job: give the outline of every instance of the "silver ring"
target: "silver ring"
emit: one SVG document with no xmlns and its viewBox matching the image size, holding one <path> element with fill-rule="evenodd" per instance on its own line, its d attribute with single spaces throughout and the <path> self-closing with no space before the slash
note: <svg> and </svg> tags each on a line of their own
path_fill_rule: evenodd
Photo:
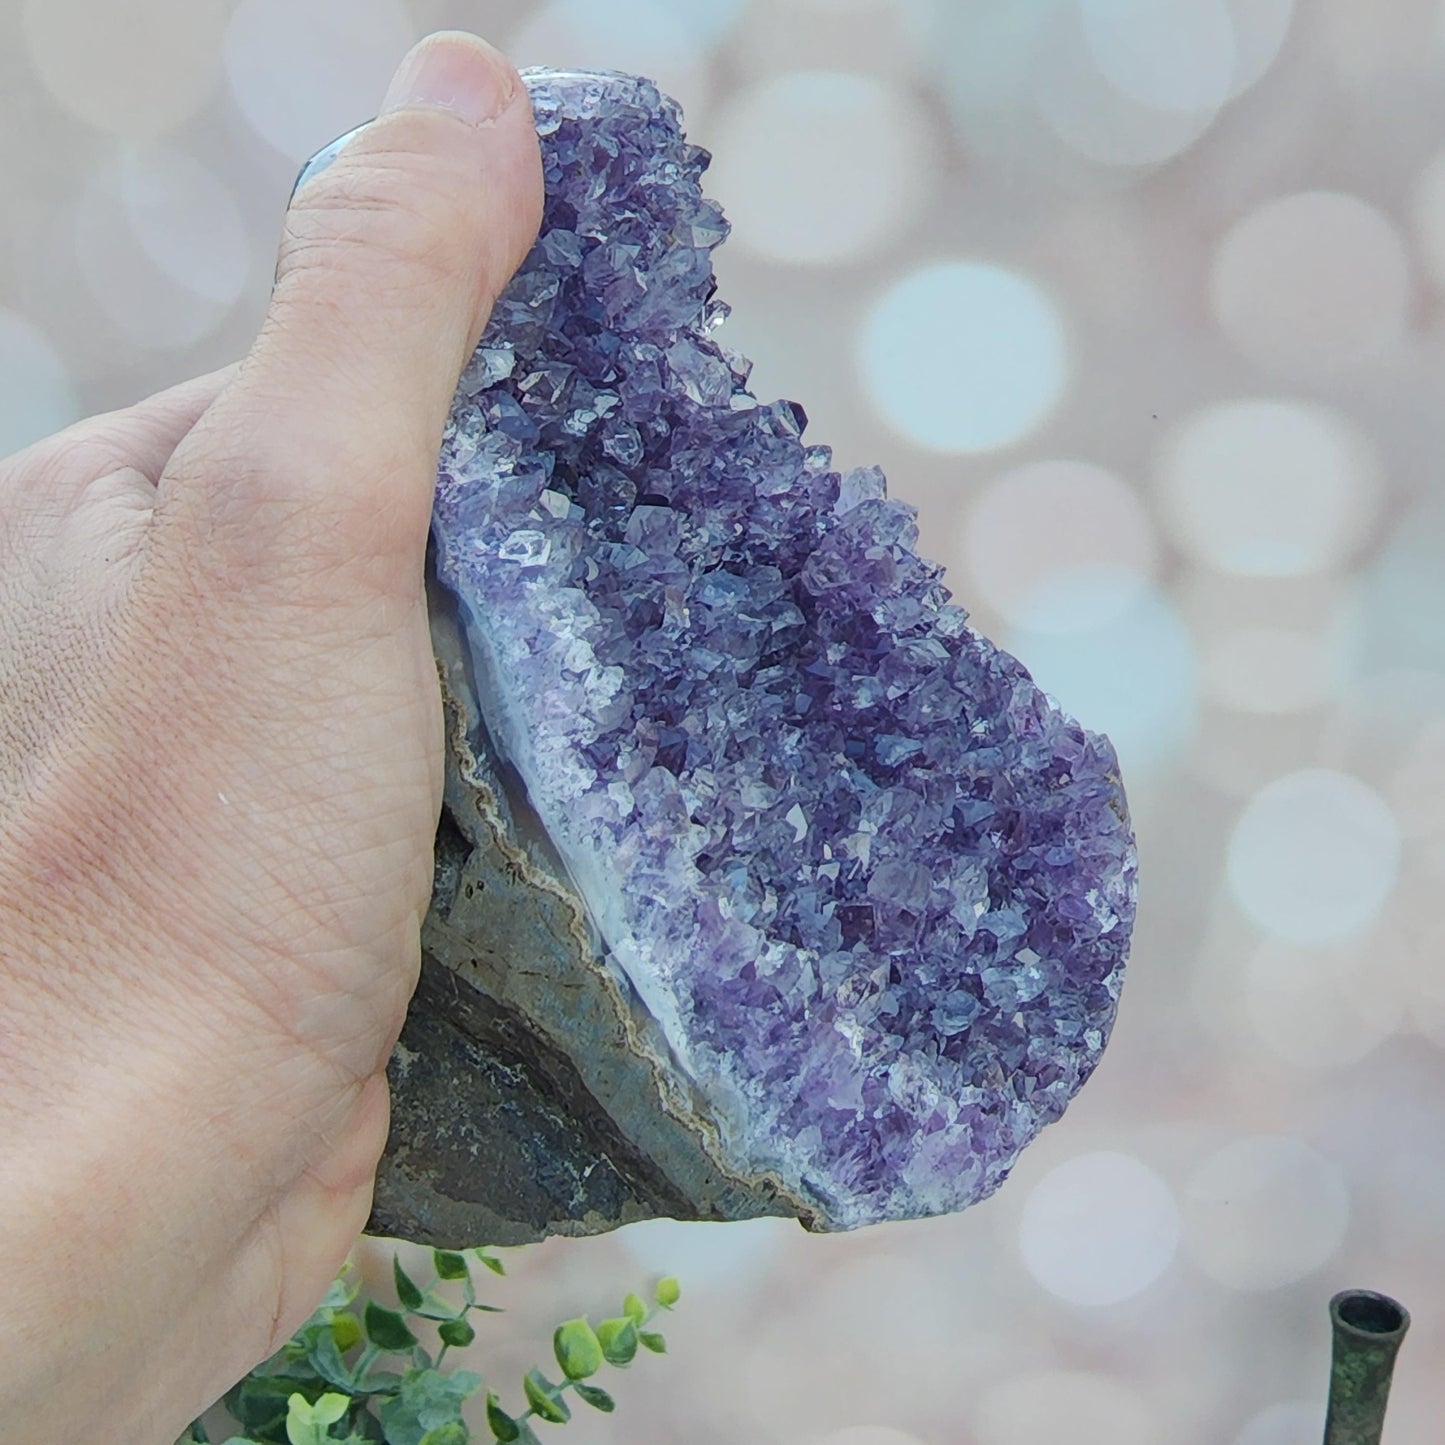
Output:
<svg viewBox="0 0 1445 1445">
<path fill-rule="evenodd" d="M 368 121 L 350 130 L 320 149 L 307 160 L 298 173 L 288 200 L 288 204 L 303 184 L 314 178 L 328 168 L 348 143 L 370 122 Z"/>
</svg>

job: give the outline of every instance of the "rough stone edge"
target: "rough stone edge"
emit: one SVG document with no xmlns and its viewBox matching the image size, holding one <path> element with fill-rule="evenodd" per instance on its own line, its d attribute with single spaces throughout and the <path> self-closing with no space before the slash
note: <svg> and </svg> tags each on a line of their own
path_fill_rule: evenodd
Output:
<svg viewBox="0 0 1445 1445">
<path fill-rule="evenodd" d="M 751 1173 L 732 1156 L 713 1108 L 673 1058 L 660 1029 L 602 953 L 596 930 L 543 836 L 528 834 L 525 797 L 511 797 L 493 767 L 484 726 L 477 713 L 462 632 L 448 599 L 432 589 L 432 634 L 443 698 L 446 738 L 445 816 L 473 850 L 445 882 L 438 868 L 438 887 L 423 927 L 423 953 L 494 1004 L 522 1018 L 540 1046 L 566 1055 L 588 1093 L 635 1152 L 654 1166 L 687 1203 L 692 1218 L 720 1220 L 770 1216 L 797 1217 L 806 1230 L 834 1229 L 822 1202 L 801 1196 L 771 1172 Z M 552 957 L 523 960 L 491 957 L 484 939 L 486 906 L 475 907 L 466 887 L 488 860 L 525 896 L 524 905 L 557 945 Z M 555 1220 L 525 1236 L 598 1232 L 630 1221 L 594 1217 Z M 380 1175 L 418 1177 L 407 1139 L 389 1140 Z M 400 1042 L 393 1058 L 393 1088 L 406 1089 L 406 1048 Z M 388 1184 L 389 1209 L 376 1211 L 394 1232 L 401 1222 Z M 463 1210 L 481 1211 L 476 1201 L 457 1201 Z M 493 1214 L 486 1220 L 493 1238 L 498 1224 Z M 579 1016 L 592 1019 L 589 1028 L 577 1029 Z M 644 1200 L 636 1217 L 652 1217 Z"/>
<path fill-rule="evenodd" d="M 679 1161 L 688 1164 L 700 1148 L 701 1156 L 688 1172 L 701 1182 L 721 1178 L 729 1193 L 740 1188 L 756 1205 L 746 1214 L 732 1212 L 720 1217 L 739 1218 L 781 1213 L 817 1225 L 822 1222 L 822 1205 L 797 1195 L 770 1171 L 751 1173 L 730 1158 L 719 1123 L 709 1102 L 676 1064 L 660 1030 L 610 964 L 600 956 L 597 935 L 584 904 L 553 869 L 515 841 L 503 820 L 515 813 L 498 805 L 496 775 L 479 761 L 473 739 L 486 744 L 480 719 L 472 715 L 460 631 L 442 608 L 433 607 L 433 638 L 445 644 L 446 656 L 438 649 L 443 702 L 447 718 L 448 810 L 465 835 L 467 812 L 472 812 L 485 830 L 483 837 L 516 869 L 519 880 L 534 893 L 555 898 L 566 919 L 565 937 L 575 960 L 600 986 L 611 1024 L 621 1032 L 616 1059 L 642 1062 L 667 1131 L 688 1141 Z M 557 990 L 567 988 L 567 978 L 535 974 L 545 982 L 537 994 L 524 995 L 510 986 L 521 972 L 517 967 L 489 971 L 476 961 L 462 972 L 502 1002 L 518 1007 L 540 1031 L 570 1053 L 570 1012 L 554 1012 Z M 644 1148 L 594 1076 L 574 1058 L 589 1088 L 627 1137 Z M 706 1195 L 676 1178 L 683 1192 L 696 1199 Z M 644 1149 L 671 1176 L 676 1177 L 660 1154 Z"/>
</svg>

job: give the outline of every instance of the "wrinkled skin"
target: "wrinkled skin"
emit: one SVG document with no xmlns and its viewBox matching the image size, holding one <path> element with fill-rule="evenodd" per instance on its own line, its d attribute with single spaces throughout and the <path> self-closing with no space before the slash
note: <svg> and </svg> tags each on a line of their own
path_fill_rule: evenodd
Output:
<svg viewBox="0 0 1445 1445">
<path fill-rule="evenodd" d="M 421 582 L 436 457 L 449 398 L 496 295 L 525 254 L 538 226 L 542 185 L 527 93 L 506 66 L 514 93 L 495 120 L 479 124 L 437 103 L 385 113 L 297 195 L 287 217 L 274 296 L 256 345 L 240 364 L 48 438 L 0 465 L 0 1218 L 0 1269 L 8 1302 L 0 1322 L 0 1416 L 9 1445 L 79 1439 L 169 1444 L 186 1423 L 286 1338 L 314 1307 L 366 1220 L 389 1117 L 384 1069 L 415 983 L 441 785 L 441 720 Z M 480 42 L 441 39 L 456 82 L 495 63 Z"/>
</svg>

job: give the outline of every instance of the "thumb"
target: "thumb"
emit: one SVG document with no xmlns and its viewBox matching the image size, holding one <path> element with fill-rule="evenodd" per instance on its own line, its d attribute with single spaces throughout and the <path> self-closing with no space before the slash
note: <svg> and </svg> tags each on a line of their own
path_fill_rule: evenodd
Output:
<svg viewBox="0 0 1445 1445">
<path fill-rule="evenodd" d="M 401 63 L 376 119 L 349 137 L 332 165 L 299 185 L 288 210 L 270 307 L 252 352 L 174 457 L 159 500 L 190 515 L 209 548 L 239 549 L 248 564 L 306 551 L 307 570 L 325 575 L 333 558 L 399 564 L 416 585 L 430 514 L 436 460 L 446 415 L 460 372 L 497 298 L 535 238 L 543 201 L 540 154 L 527 93 L 512 63 L 476 36 L 446 31 L 423 39 Z"/>
</svg>

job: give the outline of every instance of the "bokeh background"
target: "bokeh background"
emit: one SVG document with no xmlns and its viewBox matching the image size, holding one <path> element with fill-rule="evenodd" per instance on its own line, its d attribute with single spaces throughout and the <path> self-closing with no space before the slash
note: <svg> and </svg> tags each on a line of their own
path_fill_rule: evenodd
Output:
<svg viewBox="0 0 1445 1445">
<path fill-rule="evenodd" d="M 412 38 L 440 25 L 477 29 L 525 62 L 609 66 L 651 74 L 682 101 L 735 230 L 718 257 L 729 344 L 755 357 L 758 394 L 797 397 L 844 466 L 881 462 L 980 628 L 1018 653 L 1068 709 L 1116 739 L 1137 820 L 1143 893 L 1134 959 L 1108 1058 L 1068 1115 L 1030 1150 L 1001 1194 L 961 1216 L 816 1239 L 779 1220 L 725 1227 L 657 1224 L 509 1253 L 505 1329 L 484 1323 L 475 1356 L 509 1401 L 562 1316 L 615 1310 L 623 1288 L 664 1269 L 684 1279 L 671 1353 L 615 1380 L 621 1409 L 565 1427 L 574 1444 L 748 1441 L 771 1445 L 1303 1445 L 1321 1436 L 1330 1293 L 1354 1284 L 1395 1292 L 1414 1312 L 1386 1435 L 1392 1445 L 1440 1440 L 1445 1410 L 1445 420 L 1445 7 L 1440 0 L 240 0 L 4 0 L 0 24 L 0 454 L 73 419 L 231 360 L 249 344 L 265 305 L 279 221 L 296 168 L 313 149 L 372 114 L 391 68 Z"/>
</svg>

